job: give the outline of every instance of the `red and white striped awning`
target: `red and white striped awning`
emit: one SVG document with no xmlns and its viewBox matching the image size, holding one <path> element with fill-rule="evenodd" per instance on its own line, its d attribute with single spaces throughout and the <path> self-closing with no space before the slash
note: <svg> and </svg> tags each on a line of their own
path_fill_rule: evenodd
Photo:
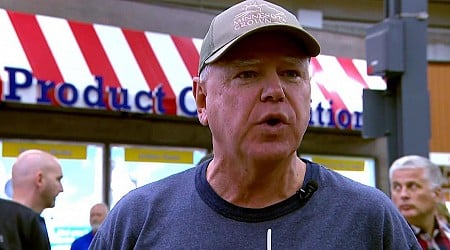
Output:
<svg viewBox="0 0 450 250">
<path fill-rule="evenodd" d="M 78 22 L 59 18 L 21 13 L 0 9 L 0 77 L 3 83 L 0 87 L 0 100 L 4 102 L 39 103 L 63 106 L 105 109 L 184 116 L 195 116 L 195 105 L 191 91 L 192 79 L 197 73 L 201 40 L 197 39 L 144 31 L 137 31 L 111 26 Z M 312 113 L 310 126 L 337 127 L 358 129 L 361 125 L 362 103 L 362 88 L 385 89 L 385 82 L 379 77 L 367 76 L 365 60 L 343 58 L 321 55 L 312 59 L 311 67 L 312 85 Z"/>
</svg>

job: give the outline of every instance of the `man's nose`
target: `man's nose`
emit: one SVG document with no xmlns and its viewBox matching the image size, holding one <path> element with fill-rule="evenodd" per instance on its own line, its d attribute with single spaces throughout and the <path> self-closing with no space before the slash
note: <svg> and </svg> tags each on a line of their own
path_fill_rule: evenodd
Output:
<svg viewBox="0 0 450 250">
<path fill-rule="evenodd" d="M 282 81 L 277 73 L 278 72 L 274 72 L 267 74 L 267 75 L 263 81 L 263 87 L 261 95 L 261 101 L 265 102 L 266 101 L 275 101 L 273 102 L 283 101 L 285 98 L 285 90 L 284 90 Z"/>
<path fill-rule="evenodd" d="M 410 193 L 407 187 L 402 187 L 400 190 L 400 197 L 403 198 L 408 198 L 410 195 Z"/>
</svg>

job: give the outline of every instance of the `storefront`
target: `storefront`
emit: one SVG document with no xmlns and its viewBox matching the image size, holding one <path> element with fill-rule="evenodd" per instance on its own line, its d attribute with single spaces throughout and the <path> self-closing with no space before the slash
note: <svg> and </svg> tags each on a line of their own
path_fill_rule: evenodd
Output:
<svg viewBox="0 0 450 250">
<path fill-rule="evenodd" d="M 0 79 L 0 147 L 2 154 L 0 165 L 0 197 L 8 198 L 11 194 L 9 181 L 14 160 L 20 152 L 28 148 L 37 148 L 49 151 L 61 159 L 64 174 L 63 183 L 65 191 L 57 198 L 56 207 L 44 211 L 53 248 L 66 248 L 74 238 L 89 230 L 88 209 L 94 202 L 104 201 L 112 206 L 129 190 L 194 166 L 211 148 L 211 137 L 207 128 L 201 126 L 197 120 L 191 85 L 192 77 L 196 75 L 201 40 L 159 33 L 130 30 L 117 27 L 71 21 L 66 19 L 20 13 L 0 9 Z M 384 139 L 366 140 L 361 137 L 362 117 L 362 88 L 384 89 L 385 85 L 381 78 L 366 75 L 366 66 L 363 60 L 321 55 L 311 61 L 312 91 L 310 127 L 299 150 L 299 155 L 321 162 L 351 178 L 387 191 L 386 147 Z"/>
</svg>

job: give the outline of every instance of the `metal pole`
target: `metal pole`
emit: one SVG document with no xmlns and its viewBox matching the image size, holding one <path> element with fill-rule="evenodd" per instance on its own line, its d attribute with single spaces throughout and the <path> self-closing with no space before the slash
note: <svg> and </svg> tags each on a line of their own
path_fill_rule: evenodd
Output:
<svg viewBox="0 0 450 250">
<path fill-rule="evenodd" d="M 385 12 L 388 13 L 390 18 L 398 18 L 403 21 L 404 41 L 404 72 L 400 77 L 396 76 L 387 76 L 387 89 L 393 96 L 395 101 L 390 102 L 391 107 L 394 111 L 391 117 L 394 122 L 390 121 L 389 146 L 389 163 L 402 155 L 411 154 L 415 154 L 429 157 L 430 121 L 430 114 L 429 95 L 427 81 L 427 31 L 428 21 L 426 0 L 389 0 L 389 10 Z"/>
</svg>

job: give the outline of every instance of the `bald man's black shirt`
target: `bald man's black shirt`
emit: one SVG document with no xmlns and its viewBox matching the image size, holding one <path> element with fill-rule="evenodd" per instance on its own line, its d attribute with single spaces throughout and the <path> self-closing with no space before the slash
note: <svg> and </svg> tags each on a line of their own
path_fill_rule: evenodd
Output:
<svg viewBox="0 0 450 250">
<path fill-rule="evenodd" d="M 50 250 L 50 245 L 47 233 L 42 228 L 41 216 L 31 209 L 13 201 L 2 199 L 0 199 L 0 250 L 43 250 Z"/>
</svg>

